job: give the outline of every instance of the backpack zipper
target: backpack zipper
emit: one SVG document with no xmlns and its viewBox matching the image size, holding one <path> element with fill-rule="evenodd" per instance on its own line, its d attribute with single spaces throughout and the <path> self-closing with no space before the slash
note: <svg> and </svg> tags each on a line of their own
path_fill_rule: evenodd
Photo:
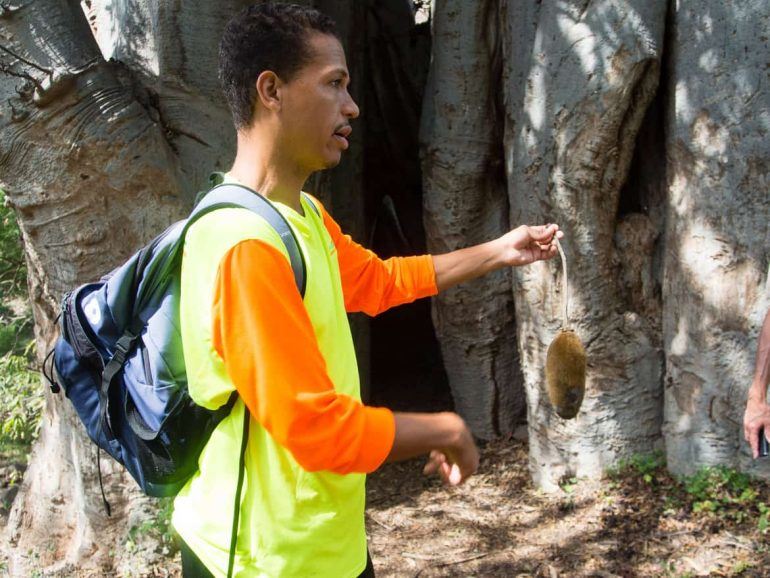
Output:
<svg viewBox="0 0 770 578">
<path fill-rule="evenodd" d="M 142 340 L 142 347 L 141 352 L 143 361 L 145 376 L 147 383 L 147 385 L 154 386 L 151 370 L 150 364 L 149 355 L 146 345 L 144 344 L 144 340 Z"/>
</svg>

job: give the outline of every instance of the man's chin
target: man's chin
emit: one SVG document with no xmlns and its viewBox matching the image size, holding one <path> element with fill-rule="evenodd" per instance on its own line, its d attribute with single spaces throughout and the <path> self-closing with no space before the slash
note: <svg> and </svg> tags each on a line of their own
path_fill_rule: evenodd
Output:
<svg viewBox="0 0 770 578">
<path fill-rule="evenodd" d="M 335 154 L 330 154 L 325 157 L 316 159 L 316 163 L 312 163 L 315 165 L 310 172 L 317 172 L 333 168 L 340 164 L 342 155 L 340 151 L 339 153 Z"/>
<path fill-rule="evenodd" d="M 323 170 L 330 169 L 335 167 L 340 164 L 342 155 L 341 154 L 336 157 L 337 158 L 326 159 L 326 162 Z"/>
</svg>

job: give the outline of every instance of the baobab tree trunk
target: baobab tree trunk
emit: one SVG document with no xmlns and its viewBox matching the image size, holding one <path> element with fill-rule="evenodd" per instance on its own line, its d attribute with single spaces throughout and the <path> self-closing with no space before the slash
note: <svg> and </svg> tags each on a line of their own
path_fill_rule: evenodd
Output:
<svg viewBox="0 0 770 578">
<path fill-rule="evenodd" d="M 668 137 L 669 165 L 664 294 L 664 332 L 666 353 L 665 434 L 669 469 L 679 473 L 691 473 L 697 466 L 727 464 L 770 477 L 770 465 L 750 460 L 748 445 L 742 439 L 742 419 L 747 389 L 751 382 L 758 329 L 770 304 L 768 265 L 770 261 L 770 146 L 767 136 L 770 101 L 767 82 L 768 33 L 770 16 L 766 3 L 704 0 L 697 2 L 677 2 L 673 17 Z"/>
<path fill-rule="evenodd" d="M 441 253 L 494 239 L 508 230 L 508 208 L 502 163 L 500 70 L 501 60 L 497 0 L 470 1 L 442 0 L 433 5 L 433 56 L 424 100 L 421 130 L 424 197 L 424 218 L 428 249 L 432 253 Z M 489 439 L 511 432 L 525 408 L 516 348 L 510 270 L 501 271 L 446 291 L 434 299 L 433 318 L 456 408 L 479 438 Z"/>
<path fill-rule="evenodd" d="M 564 246 L 570 265 L 569 291 L 573 326 L 588 350 L 587 390 L 580 415 L 570 422 L 557 417 L 547 398 L 544 380 L 545 352 L 561 325 L 562 282 L 558 260 L 515 270 L 514 290 L 518 336 L 527 396 L 531 471 L 537 485 L 552 490 L 564 475 L 595 476 L 623 455 L 652 450 L 660 441 L 662 358 L 659 333 L 625 291 L 621 279 L 635 267 L 649 268 L 652 255 L 646 253 L 657 233 L 648 217 L 640 214 L 619 227 L 617 221 L 620 192 L 627 175 L 639 127 L 658 86 L 667 0 L 608 0 L 589 2 L 542 2 L 531 0 L 505 3 L 504 40 L 506 122 L 504 143 L 512 224 L 558 222 L 565 233 Z M 646 240 L 642 245 L 625 240 L 628 235 Z"/>
</svg>

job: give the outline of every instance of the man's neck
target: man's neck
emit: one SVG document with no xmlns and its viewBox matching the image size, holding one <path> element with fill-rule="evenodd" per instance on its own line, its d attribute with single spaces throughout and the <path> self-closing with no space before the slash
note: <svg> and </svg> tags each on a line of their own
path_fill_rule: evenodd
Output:
<svg viewBox="0 0 770 578">
<path fill-rule="evenodd" d="M 309 175 L 299 174 L 295 167 L 288 166 L 286 162 L 276 150 L 264 145 L 270 139 L 259 139 L 239 131 L 236 157 L 229 174 L 240 183 L 254 190 L 273 201 L 280 202 L 303 214 L 300 199 L 301 188 Z"/>
</svg>

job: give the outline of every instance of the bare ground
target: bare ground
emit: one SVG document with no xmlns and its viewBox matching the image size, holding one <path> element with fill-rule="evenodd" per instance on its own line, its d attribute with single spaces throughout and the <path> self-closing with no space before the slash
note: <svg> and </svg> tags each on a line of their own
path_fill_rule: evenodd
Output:
<svg viewBox="0 0 770 578">
<path fill-rule="evenodd" d="M 758 512 L 749 512 L 741 524 L 725 516 L 692 513 L 692 500 L 664 470 L 657 471 L 650 482 L 631 469 L 600 482 L 572 481 L 559 496 L 547 496 L 533 489 L 528 473 L 526 443 L 514 440 L 494 442 L 483 448 L 480 472 L 459 489 L 443 487 L 438 480 L 423 478 L 419 461 L 388 464 L 369 478 L 367 524 L 370 546 L 378 577 L 478 576 L 483 577 L 531 577 L 734 576 L 770 576 L 770 534 L 761 534 L 757 528 Z M 756 489 L 766 502 L 770 496 L 768 485 L 756 482 Z"/>
<path fill-rule="evenodd" d="M 751 577 L 770 576 L 770 533 L 759 532 L 756 502 L 770 503 L 770 485 L 760 482 L 751 482 L 757 496 L 738 522 L 735 518 L 740 506 L 733 507 L 730 515 L 692 513 L 693 499 L 660 467 L 645 479 L 639 471 L 629 468 L 599 482 L 569 480 L 558 495 L 544 495 L 532 487 L 527 467 L 527 443 L 513 439 L 494 442 L 483 447 L 480 471 L 460 488 L 446 488 L 436 479 L 422 476 L 422 459 L 386 465 L 369 478 L 368 489 L 367 527 L 377 578 L 394 577 L 468 576 L 487 577 L 655 577 L 734 576 Z M 130 575 L 180 577 L 179 553 L 168 559 L 157 551 L 142 568 L 135 567 Z M 158 541 L 148 540 L 147 548 L 157 548 Z M 5 475 L 19 466 L 2 468 Z"/>
</svg>

